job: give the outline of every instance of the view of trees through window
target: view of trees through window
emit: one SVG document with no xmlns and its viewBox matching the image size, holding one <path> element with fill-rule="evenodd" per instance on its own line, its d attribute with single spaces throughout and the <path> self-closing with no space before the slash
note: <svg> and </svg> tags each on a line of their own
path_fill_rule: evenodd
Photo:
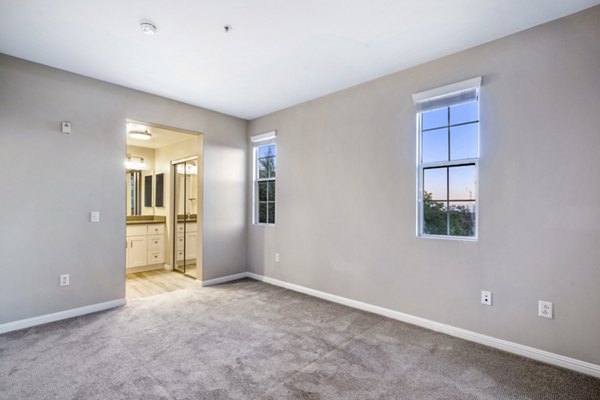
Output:
<svg viewBox="0 0 600 400">
<path fill-rule="evenodd" d="M 467 205 L 450 203 L 449 207 L 445 202 L 437 202 L 432 200 L 432 194 L 424 191 L 423 214 L 424 223 L 423 230 L 425 234 L 459 236 L 475 236 L 475 213 L 473 207 Z"/>
<path fill-rule="evenodd" d="M 276 144 L 266 144 L 268 145 L 258 146 L 256 153 L 257 158 L 256 162 L 257 190 L 257 223 L 262 223 L 275 224 L 275 207 L 276 163 Z"/>
</svg>

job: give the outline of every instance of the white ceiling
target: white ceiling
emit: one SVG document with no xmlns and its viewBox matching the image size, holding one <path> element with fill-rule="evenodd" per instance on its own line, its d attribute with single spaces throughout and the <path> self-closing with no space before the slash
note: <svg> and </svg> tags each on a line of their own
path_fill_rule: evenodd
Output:
<svg viewBox="0 0 600 400">
<path fill-rule="evenodd" d="M 239 117 L 250 119 L 498 38 L 575 12 L 599 4 L 598 0 L 251 0 L 0 0 L 0 52 Z M 139 27 L 140 19 L 149 19 L 157 24 L 158 30 L 154 36 L 143 35 Z M 222 27 L 231 24 L 234 30 L 226 34 Z"/>
</svg>

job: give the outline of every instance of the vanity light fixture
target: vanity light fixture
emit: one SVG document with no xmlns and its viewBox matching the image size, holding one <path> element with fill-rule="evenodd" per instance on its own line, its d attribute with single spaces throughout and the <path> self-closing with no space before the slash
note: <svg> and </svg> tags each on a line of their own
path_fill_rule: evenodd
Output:
<svg viewBox="0 0 600 400">
<path fill-rule="evenodd" d="M 131 170 L 146 170 L 147 166 L 143 158 L 141 157 L 135 157 L 129 156 L 125 162 L 125 166 L 128 171 Z"/>
<path fill-rule="evenodd" d="M 152 134 L 147 131 L 141 131 L 133 130 L 128 132 L 129 137 L 133 139 L 144 140 L 149 140 L 152 138 Z"/>
<path fill-rule="evenodd" d="M 147 34 L 148 35 L 154 35 L 157 29 L 157 26 L 153 23 L 149 21 L 141 21 L 140 23 L 140 27 L 143 33 Z"/>
</svg>

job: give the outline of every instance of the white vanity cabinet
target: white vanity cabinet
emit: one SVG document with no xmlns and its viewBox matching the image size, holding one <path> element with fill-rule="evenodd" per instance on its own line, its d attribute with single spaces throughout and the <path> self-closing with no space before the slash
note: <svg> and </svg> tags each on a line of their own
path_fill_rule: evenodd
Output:
<svg viewBox="0 0 600 400">
<path fill-rule="evenodd" d="M 147 265 L 147 243 L 146 236 L 132 236 L 128 237 L 127 258 L 127 268 L 138 267 Z"/>
<path fill-rule="evenodd" d="M 150 266 L 154 266 L 164 263 L 164 251 L 165 245 L 164 224 L 138 224 L 127 226 L 126 241 L 126 268 L 134 268 Z"/>
</svg>

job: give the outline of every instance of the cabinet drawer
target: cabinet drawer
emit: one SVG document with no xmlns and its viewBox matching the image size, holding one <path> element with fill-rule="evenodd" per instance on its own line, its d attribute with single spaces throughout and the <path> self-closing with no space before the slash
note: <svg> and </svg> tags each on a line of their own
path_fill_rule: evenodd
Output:
<svg viewBox="0 0 600 400">
<path fill-rule="evenodd" d="M 147 261 L 149 265 L 154 264 L 164 263 L 164 254 L 161 250 L 160 252 L 148 252 L 147 259 Z"/>
<path fill-rule="evenodd" d="M 155 235 L 160 234 L 161 236 L 164 232 L 164 225 L 162 224 L 149 224 L 151 225 L 147 225 L 147 234 L 150 235 Z"/>
<path fill-rule="evenodd" d="M 178 235 L 176 239 L 176 249 L 179 250 L 183 250 L 184 248 L 185 239 L 183 235 Z"/>
<path fill-rule="evenodd" d="M 148 249 L 151 250 L 156 251 L 160 250 L 162 251 L 164 244 L 164 236 L 162 235 L 150 235 L 152 236 L 148 236 Z"/>
<path fill-rule="evenodd" d="M 126 236 L 135 236 L 146 235 L 147 233 L 147 229 L 146 225 L 131 225 L 126 227 Z"/>
<path fill-rule="evenodd" d="M 182 250 L 177 250 L 176 253 L 176 260 L 178 261 L 182 261 L 184 258 L 184 251 Z"/>
<path fill-rule="evenodd" d="M 191 232 L 196 232 L 197 230 L 197 223 L 189 223 L 185 224 L 181 223 L 178 223 L 177 226 L 177 233 L 179 234 L 183 234 L 184 232 L 184 225 L 185 227 L 185 231 L 186 233 Z"/>
</svg>

